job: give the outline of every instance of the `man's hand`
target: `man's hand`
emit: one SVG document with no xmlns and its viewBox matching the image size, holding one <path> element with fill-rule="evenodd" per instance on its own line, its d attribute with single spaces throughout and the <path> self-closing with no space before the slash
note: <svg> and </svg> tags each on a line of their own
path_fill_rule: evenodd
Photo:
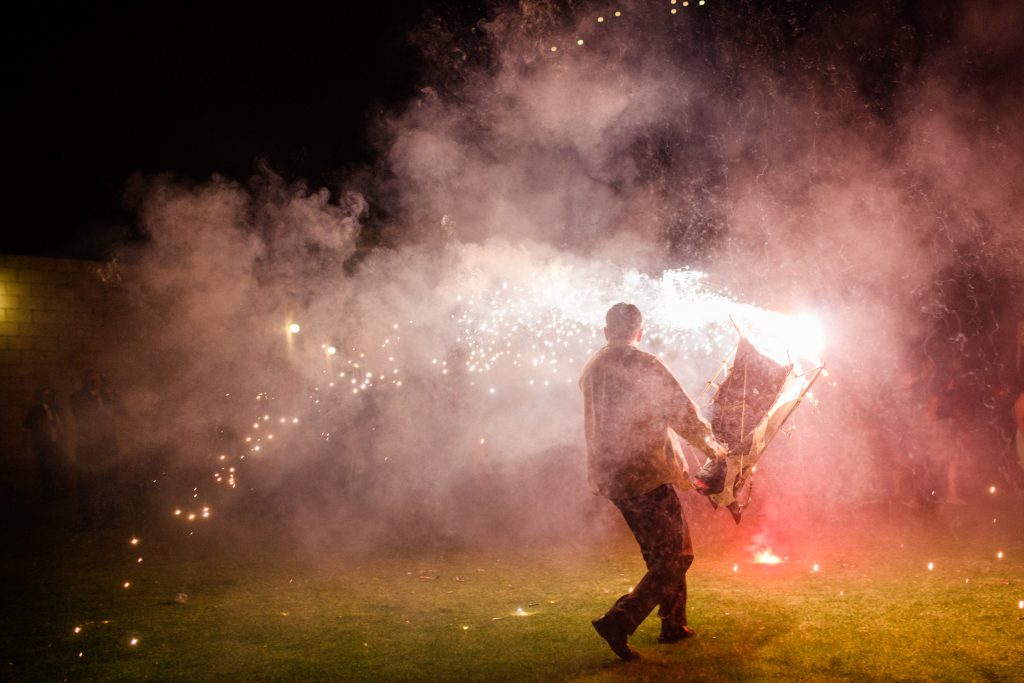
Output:
<svg viewBox="0 0 1024 683">
<path fill-rule="evenodd" d="M 716 461 L 723 461 L 729 456 L 729 450 L 712 436 L 709 435 L 705 440 L 706 445 L 705 452 L 709 457 Z"/>
</svg>

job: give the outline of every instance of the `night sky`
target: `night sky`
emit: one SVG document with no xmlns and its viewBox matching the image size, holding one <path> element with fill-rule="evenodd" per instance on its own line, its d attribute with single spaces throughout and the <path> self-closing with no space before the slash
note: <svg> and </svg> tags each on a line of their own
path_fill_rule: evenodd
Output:
<svg viewBox="0 0 1024 683">
<path fill-rule="evenodd" d="M 472 27 L 493 12 L 487 4 L 405 0 L 385 3 L 283 3 L 276 5 L 219 3 L 32 5 L 5 24 L 3 68 L 9 115 L 6 166 L 17 178 L 10 200 L 0 252 L 104 259 L 122 241 L 140 238 L 124 193 L 132 177 L 171 173 L 186 180 L 205 181 L 214 173 L 243 181 L 262 163 L 289 181 L 301 179 L 337 192 L 339 180 L 375 163 L 377 154 L 370 132 L 385 115 L 400 110 L 424 85 L 443 86 L 444 63 L 430 65 L 409 35 L 440 15 L 463 48 L 472 42 Z M 872 123 L 885 125 L 889 100 L 899 81 L 936 50 L 948 48 L 963 14 L 960 3 L 895 1 L 830 3 L 827 11 L 816 2 L 711 2 L 691 35 L 719 41 L 742 29 L 749 59 L 776 63 L 780 69 L 800 68 L 786 59 L 794 43 L 819 44 L 853 67 L 860 96 L 872 106 Z M 995 84 L 994 98 L 1020 84 L 1021 70 L 1015 60 L 964 49 L 974 90 Z M 855 26 L 867 15 L 871 18 L 836 44 L 837 27 Z M 552 4 L 570 9 L 579 3 Z"/>
<path fill-rule="evenodd" d="M 382 111 L 409 97 L 416 83 L 417 57 L 407 40 L 409 29 L 421 21 L 429 3 L 405 1 L 396 3 L 213 4 L 89 3 L 66 7 L 36 4 L 20 13 L 20 20 L 6 22 L 4 77 L 9 111 L 7 168 L 20 178 L 11 198 L 0 252 L 104 259 L 119 241 L 133 236 L 132 216 L 121 197 L 132 174 L 171 173 L 201 182 L 214 173 L 244 179 L 263 161 L 288 179 L 304 178 L 315 184 L 329 184 L 333 174 L 373 160 L 364 133 Z"/>
</svg>

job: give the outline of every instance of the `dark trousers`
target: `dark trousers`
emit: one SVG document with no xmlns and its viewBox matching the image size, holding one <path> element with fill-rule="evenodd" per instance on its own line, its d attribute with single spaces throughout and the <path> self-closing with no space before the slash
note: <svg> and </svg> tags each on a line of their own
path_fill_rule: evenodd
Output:
<svg viewBox="0 0 1024 683">
<path fill-rule="evenodd" d="M 687 523 L 675 488 L 670 484 L 666 484 L 634 498 L 613 501 L 622 514 L 640 546 L 648 571 L 631 592 L 620 597 L 604 617 L 631 635 L 657 605 L 663 629 L 686 625 L 686 573 L 693 560 L 693 551 Z"/>
<path fill-rule="evenodd" d="M 36 462 L 36 492 L 39 500 L 52 501 L 62 496 L 65 492 L 66 487 L 63 454 L 58 444 L 44 441 L 33 444 Z"/>
<path fill-rule="evenodd" d="M 98 471 L 79 471 L 77 479 L 77 490 L 79 515 L 78 524 L 80 528 L 108 528 L 116 523 L 121 512 L 121 501 L 123 494 L 123 487 L 122 475 L 119 467 L 111 467 Z"/>
</svg>

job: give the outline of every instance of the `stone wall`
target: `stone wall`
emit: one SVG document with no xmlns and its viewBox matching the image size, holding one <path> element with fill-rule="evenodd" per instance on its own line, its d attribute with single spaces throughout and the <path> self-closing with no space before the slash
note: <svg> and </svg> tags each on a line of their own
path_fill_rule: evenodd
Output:
<svg viewBox="0 0 1024 683">
<path fill-rule="evenodd" d="M 0 468 L 0 484 L 19 486 L 31 478 L 31 456 L 26 432 L 22 426 L 23 416 L 39 390 L 48 387 L 55 389 L 59 406 L 67 413 L 69 395 L 80 387 L 82 374 L 91 367 L 106 372 L 111 361 L 107 351 L 115 333 L 114 315 L 122 303 L 122 294 L 107 264 L 89 261 L 0 255 L 0 441 L 3 464 Z"/>
</svg>

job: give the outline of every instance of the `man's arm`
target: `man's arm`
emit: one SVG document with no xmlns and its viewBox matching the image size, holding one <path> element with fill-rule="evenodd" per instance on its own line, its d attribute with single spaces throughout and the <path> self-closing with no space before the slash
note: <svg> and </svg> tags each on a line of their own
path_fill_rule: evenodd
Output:
<svg viewBox="0 0 1024 683">
<path fill-rule="evenodd" d="M 728 454 L 728 450 L 716 439 L 708 422 L 700 416 L 697 407 L 665 365 L 659 363 L 661 370 L 663 387 L 666 394 L 664 404 L 669 426 L 688 442 L 714 460 L 724 459 Z"/>
</svg>

